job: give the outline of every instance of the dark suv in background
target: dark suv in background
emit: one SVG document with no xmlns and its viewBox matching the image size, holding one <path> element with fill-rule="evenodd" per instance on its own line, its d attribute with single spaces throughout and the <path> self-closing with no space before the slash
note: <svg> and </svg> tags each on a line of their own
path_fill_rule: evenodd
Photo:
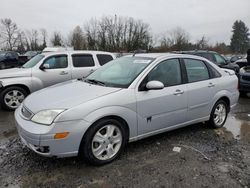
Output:
<svg viewBox="0 0 250 188">
<path fill-rule="evenodd" d="M 2 69 L 6 69 L 10 68 L 19 67 L 25 64 L 29 58 L 27 55 L 22 55 L 20 56 L 17 52 L 11 51 L 0 51 L 0 70 Z"/>
<path fill-rule="evenodd" d="M 237 74 L 239 71 L 239 66 L 236 64 L 231 63 L 222 56 L 216 52 L 212 51 L 198 50 L 195 50 L 191 51 L 185 51 L 175 52 L 178 53 L 187 54 L 200 56 L 205 58 L 209 60 L 219 66 L 219 67 L 234 70 Z"/>
</svg>

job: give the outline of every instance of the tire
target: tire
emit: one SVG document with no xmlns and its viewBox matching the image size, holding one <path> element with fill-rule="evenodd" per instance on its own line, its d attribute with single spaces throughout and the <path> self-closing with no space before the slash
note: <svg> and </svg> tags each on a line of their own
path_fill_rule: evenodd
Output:
<svg viewBox="0 0 250 188">
<path fill-rule="evenodd" d="M 219 128 L 223 127 L 225 123 L 229 112 L 229 108 L 227 103 L 223 100 L 218 100 L 220 101 L 217 101 L 212 110 L 211 115 L 210 113 L 210 118 L 208 122 L 208 125 L 213 128 Z"/>
<path fill-rule="evenodd" d="M 102 165 L 107 164 L 118 158 L 124 149 L 128 141 L 128 134 L 124 124 L 114 119 L 103 119 L 93 124 L 83 137 L 79 150 L 79 156 L 84 159 L 87 163 L 98 166 Z M 120 137 L 120 142 L 118 141 Z M 114 129 L 112 133 L 113 127 Z"/>
<path fill-rule="evenodd" d="M 6 110 L 14 110 L 22 103 L 24 99 L 28 94 L 26 90 L 20 87 L 16 86 L 11 86 L 13 87 L 9 87 L 3 90 L 0 95 L 0 99 L 1 107 Z"/>
</svg>

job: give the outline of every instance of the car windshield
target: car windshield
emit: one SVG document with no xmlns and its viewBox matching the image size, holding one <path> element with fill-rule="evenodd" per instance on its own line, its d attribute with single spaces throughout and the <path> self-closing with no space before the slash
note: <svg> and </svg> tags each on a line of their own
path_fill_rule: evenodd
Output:
<svg viewBox="0 0 250 188">
<path fill-rule="evenodd" d="M 31 68 L 35 66 L 38 62 L 41 62 L 39 61 L 45 57 L 45 56 L 41 54 L 40 54 L 38 55 L 37 55 L 31 59 L 22 66 L 22 68 Z"/>
<path fill-rule="evenodd" d="M 6 52 L 0 52 L 0 57 L 1 57 L 5 56 Z"/>
<path fill-rule="evenodd" d="M 90 83 L 110 87 L 127 88 L 144 69 L 154 60 L 153 58 L 137 57 L 123 57 L 112 61 L 106 64 L 93 73 L 87 77 L 84 81 Z"/>
</svg>

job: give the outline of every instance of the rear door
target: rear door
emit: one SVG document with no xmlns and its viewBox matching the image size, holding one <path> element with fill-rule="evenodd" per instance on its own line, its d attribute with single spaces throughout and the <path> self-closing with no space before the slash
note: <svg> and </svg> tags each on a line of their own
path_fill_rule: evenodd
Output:
<svg viewBox="0 0 250 188">
<path fill-rule="evenodd" d="M 84 78 L 86 77 L 97 69 L 97 67 L 95 63 L 94 58 L 92 54 L 73 54 L 71 55 L 72 59 L 72 75 L 73 79 Z"/>
<path fill-rule="evenodd" d="M 211 70 L 210 72 L 211 67 L 207 67 L 209 66 L 204 62 L 200 60 L 194 59 L 187 59 L 182 59 L 183 63 L 184 62 L 188 82 L 187 87 L 188 92 L 187 98 L 188 96 L 188 106 L 187 119 L 188 121 L 195 120 L 207 116 L 211 113 L 209 112 L 211 103 L 218 89 L 218 86 L 216 76 L 212 76 Z"/>
</svg>

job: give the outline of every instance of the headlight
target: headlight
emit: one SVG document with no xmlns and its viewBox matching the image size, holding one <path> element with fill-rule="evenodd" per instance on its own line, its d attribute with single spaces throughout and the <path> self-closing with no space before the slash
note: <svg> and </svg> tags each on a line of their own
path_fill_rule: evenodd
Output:
<svg viewBox="0 0 250 188">
<path fill-rule="evenodd" d="M 55 119 L 58 115 L 64 111 L 64 109 L 58 109 L 56 110 L 47 110 L 41 111 L 36 114 L 32 117 L 31 121 L 41 124 L 48 125 L 52 124 Z"/>
</svg>

